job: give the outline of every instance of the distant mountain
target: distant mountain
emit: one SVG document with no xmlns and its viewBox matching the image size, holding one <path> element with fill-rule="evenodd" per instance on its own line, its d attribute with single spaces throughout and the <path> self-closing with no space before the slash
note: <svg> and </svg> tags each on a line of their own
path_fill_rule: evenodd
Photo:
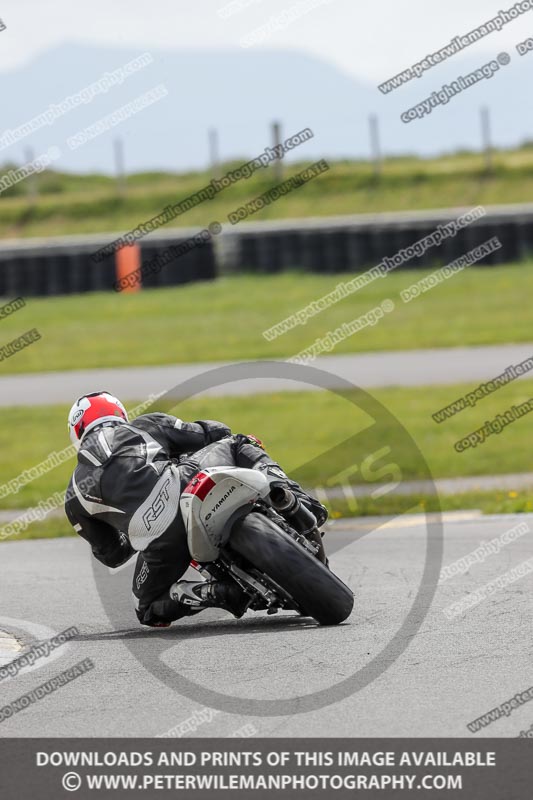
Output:
<svg viewBox="0 0 533 800">
<path fill-rule="evenodd" d="M 429 117 L 404 125 L 399 114 L 456 78 L 477 68 L 488 60 L 485 56 L 452 59 L 386 96 L 375 86 L 358 81 L 321 59 L 298 52 L 244 49 L 227 51 L 150 51 L 154 61 L 87 105 L 81 105 L 13 145 L 0 150 L 0 163 L 25 161 L 24 149 L 30 146 L 37 155 L 56 145 L 63 151 L 56 168 L 80 172 L 113 172 L 112 140 L 118 136 L 124 140 L 127 171 L 164 169 L 181 170 L 206 167 L 208 159 L 207 129 L 212 126 L 219 131 L 221 158 L 253 157 L 271 143 L 270 122 L 280 119 L 285 137 L 310 126 L 316 137 L 295 150 L 292 159 L 367 157 L 369 150 L 368 115 L 375 112 L 379 117 L 383 150 L 390 154 L 415 153 L 426 155 L 465 147 L 479 148 L 480 139 L 479 107 L 485 104 L 491 108 L 495 144 L 508 147 L 533 136 L 533 106 L 529 104 L 529 81 L 533 64 L 533 53 L 522 58 L 512 52 L 512 62 L 493 77 L 458 95 L 445 107 L 436 108 Z M 21 125 L 42 112 L 140 55 L 142 51 L 66 44 L 49 51 L 22 68 L 0 75 L 3 109 L 0 142 L 5 131 Z M 68 150 L 66 139 L 163 82 L 169 95 L 74 151 Z"/>
</svg>

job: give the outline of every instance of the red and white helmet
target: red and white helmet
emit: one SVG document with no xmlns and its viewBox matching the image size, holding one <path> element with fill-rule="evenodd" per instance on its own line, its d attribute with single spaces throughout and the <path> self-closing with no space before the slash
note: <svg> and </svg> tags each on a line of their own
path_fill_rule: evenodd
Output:
<svg viewBox="0 0 533 800">
<path fill-rule="evenodd" d="M 108 422 L 123 423 L 128 423 L 128 414 L 119 399 L 104 391 L 88 394 L 78 399 L 70 410 L 68 418 L 68 427 L 70 438 L 77 450 L 84 436 L 98 425 Z"/>
</svg>

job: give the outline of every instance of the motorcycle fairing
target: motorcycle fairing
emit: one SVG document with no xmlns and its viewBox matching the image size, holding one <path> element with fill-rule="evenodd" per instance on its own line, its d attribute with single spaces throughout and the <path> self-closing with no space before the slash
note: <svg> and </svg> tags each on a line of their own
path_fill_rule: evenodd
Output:
<svg viewBox="0 0 533 800">
<path fill-rule="evenodd" d="M 202 470 L 185 486 L 180 499 L 180 508 L 186 529 L 189 549 L 192 558 L 200 563 L 217 560 L 221 549 L 227 544 L 234 520 L 248 513 L 251 505 L 261 498 L 267 498 L 270 490 L 270 482 L 265 474 L 257 470 L 234 467 L 217 467 Z"/>
</svg>

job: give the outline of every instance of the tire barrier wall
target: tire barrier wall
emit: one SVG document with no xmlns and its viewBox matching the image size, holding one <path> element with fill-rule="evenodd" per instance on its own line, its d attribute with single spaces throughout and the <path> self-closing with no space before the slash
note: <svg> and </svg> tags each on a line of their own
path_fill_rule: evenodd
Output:
<svg viewBox="0 0 533 800">
<path fill-rule="evenodd" d="M 263 273 L 277 273 L 290 269 L 322 273 L 360 272 L 380 263 L 384 257 L 392 258 L 395 254 L 434 232 L 438 226 L 456 219 L 466 208 L 416 215 L 380 215 L 372 217 L 346 219 L 337 222 L 322 219 L 313 224 L 260 228 L 256 225 L 230 234 L 236 239 L 228 249 L 231 253 L 225 271 Z M 456 235 L 444 240 L 440 246 L 431 248 L 422 256 L 412 258 L 398 269 L 431 268 L 447 264 L 494 236 L 500 239 L 503 248 L 480 261 L 479 265 L 492 265 L 522 260 L 533 255 L 533 206 L 511 212 L 487 209 L 487 215 L 459 231 Z"/>
<path fill-rule="evenodd" d="M 274 274 L 290 269 L 321 273 L 359 272 L 379 263 L 385 257 L 392 258 L 396 253 L 435 231 L 440 224 L 445 224 L 469 209 L 451 209 L 440 211 L 338 217 L 263 223 L 243 223 L 169 263 L 158 272 L 147 275 L 143 280 L 143 287 L 173 286 L 200 280 L 210 280 L 218 275 L 242 272 L 261 274 Z M 69 237 L 0 243 L 0 296 L 46 296 L 112 290 L 116 280 L 116 254 L 96 263 L 91 257 L 98 249 L 114 239 L 111 234 L 106 236 Z M 486 208 L 487 215 L 426 252 L 422 257 L 415 257 L 398 268 L 428 268 L 447 264 L 493 236 L 500 238 L 502 248 L 479 263 L 487 266 L 525 259 L 533 254 L 533 205 Z M 145 237 L 140 243 L 142 264 L 172 245 L 177 245 L 196 233 L 196 229 L 175 229 Z"/>
<path fill-rule="evenodd" d="M 7 244 L 0 245 L 0 296 L 49 296 L 98 291 L 112 291 L 117 277 L 115 253 L 99 262 L 93 261 L 91 257 L 98 248 L 106 244 L 109 239 L 73 240 L 70 236 L 60 240 L 33 240 L 27 243 Z M 145 287 L 173 286 L 199 280 L 213 279 L 217 273 L 213 245 L 209 242 L 190 251 L 179 258 L 165 265 L 160 271 L 149 274 L 142 280 Z M 180 231 L 161 237 L 141 242 L 141 260 L 147 261 L 162 252 L 170 245 L 180 244 L 186 237 Z"/>
</svg>

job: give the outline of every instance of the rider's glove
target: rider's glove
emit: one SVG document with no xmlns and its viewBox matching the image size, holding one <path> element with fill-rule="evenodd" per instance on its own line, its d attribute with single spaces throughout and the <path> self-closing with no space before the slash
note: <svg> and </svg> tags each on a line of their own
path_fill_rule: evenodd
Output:
<svg viewBox="0 0 533 800">
<path fill-rule="evenodd" d="M 263 442 L 258 438 L 253 435 L 245 435 L 245 439 L 247 440 L 249 444 L 256 446 L 262 449 L 262 450 L 266 450 L 265 449 Z"/>
</svg>

